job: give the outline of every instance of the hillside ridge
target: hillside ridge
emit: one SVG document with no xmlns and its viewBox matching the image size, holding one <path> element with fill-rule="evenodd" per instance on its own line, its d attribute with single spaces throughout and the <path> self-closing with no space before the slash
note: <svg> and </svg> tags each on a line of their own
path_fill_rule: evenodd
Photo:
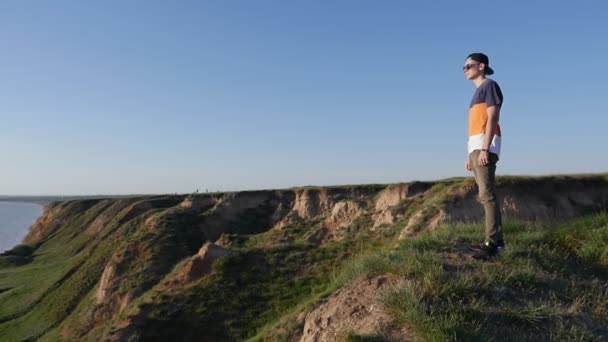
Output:
<svg viewBox="0 0 608 342">
<path fill-rule="evenodd" d="M 205 194 L 143 196 L 112 199 L 82 199 L 50 203 L 20 246 L 0 256 L 0 298 L 4 303 L 0 309 L 0 337 L 49 340 L 95 340 L 100 338 L 119 341 L 140 338 L 145 341 L 153 331 L 151 324 L 168 334 L 180 329 L 169 323 L 183 318 L 186 330 L 177 334 L 183 339 L 222 340 L 239 340 L 252 337 L 276 320 L 271 312 L 293 312 L 299 303 L 311 301 L 332 289 L 330 275 L 348 260 L 364 252 L 396 246 L 425 232 L 456 224 L 475 224 L 483 219 L 483 208 L 477 201 L 474 181 L 469 178 L 454 178 L 430 182 L 314 187 Z M 585 175 L 534 177 L 498 177 L 498 191 L 505 220 L 550 223 L 559 222 L 608 209 L 608 175 Z M 251 294 L 240 302 L 217 302 L 201 293 L 217 296 Z M 260 316 L 243 324 L 227 318 L 240 310 Z M 240 307 L 257 296 L 267 301 L 258 308 Z M 193 310 L 199 313 L 199 322 L 182 316 Z M 221 321 L 219 330 L 203 329 L 217 319 Z M 247 276 L 234 271 L 256 269 L 259 274 Z M 196 297 L 206 306 L 183 302 Z M 265 274 L 278 280 L 274 284 L 260 277 Z M 169 302 L 182 310 L 170 309 Z"/>
</svg>

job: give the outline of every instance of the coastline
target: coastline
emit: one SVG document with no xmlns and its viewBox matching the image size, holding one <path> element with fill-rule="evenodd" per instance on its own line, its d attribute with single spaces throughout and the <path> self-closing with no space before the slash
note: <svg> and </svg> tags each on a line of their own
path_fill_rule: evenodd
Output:
<svg viewBox="0 0 608 342">
<path fill-rule="evenodd" d="M 22 243 L 23 239 L 27 236 L 33 226 L 44 213 L 49 203 L 34 201 L 18 201 L 0 200 L 0 220 L 4 220 L 0 224 L 0 253 L 7 251 Z"/>
</svg>

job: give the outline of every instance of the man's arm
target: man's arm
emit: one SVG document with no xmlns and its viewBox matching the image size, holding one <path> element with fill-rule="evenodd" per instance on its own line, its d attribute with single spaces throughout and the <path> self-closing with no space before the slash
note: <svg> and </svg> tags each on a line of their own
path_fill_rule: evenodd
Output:
<svg viewBox="0 0 608 342">
<path fill-rule="evenodd" d="M 500 106 L 496 105 L 487 108 L 488 119 L 484 136 L 484 141 L 481 149 L 489 150 L 491 144 L 494 137 L 499 119 L 500 113 Z M 488 165 L 489 161 L 489 152 L 484 152 L 482 151 L 479 155 L 478 161 L 480 165 Z"/>
<path fill-rule="evenodd" d="M 488 118 L 488 122 L 487 122 L 485 134 L 484 138 L 483 149 L 489 149 L 492 141 L 496 132 L 497 124 L 499 120 L 500 112 L 500 106 L 493 106 L 488 108 L 487 107 Z"/>
</svg>

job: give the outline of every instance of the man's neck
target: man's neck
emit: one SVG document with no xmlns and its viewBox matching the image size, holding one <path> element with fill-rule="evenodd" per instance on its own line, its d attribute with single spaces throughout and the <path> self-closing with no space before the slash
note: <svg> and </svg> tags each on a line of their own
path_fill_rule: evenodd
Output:
<svg viewBox="0 0 608 342">
<path fill-rule="evenodd" d="M 484 74 L 472 80 L 474 84 L 476 87 L 477 88 L 487 79 Z"/>
</svg>

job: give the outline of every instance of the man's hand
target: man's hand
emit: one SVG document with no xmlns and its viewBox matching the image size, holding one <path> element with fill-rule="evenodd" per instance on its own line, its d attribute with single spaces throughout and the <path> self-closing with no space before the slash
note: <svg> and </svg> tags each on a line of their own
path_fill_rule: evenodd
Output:
<svg viewBox="0 0 608 342">
<path fill-rule="evenodd" d="M 489 163 L 489 152 L 485 151 L 480 151 L 478 158 L 478 164 L 482 166 L 487 166 Z"/>
<path fill-rule="evenodd" d="M 472 171 L 472 167 L 470 161 L 470 160 L 468 157 L 465 162 L 465 169 L 468 171 Z"/>
</svg>

